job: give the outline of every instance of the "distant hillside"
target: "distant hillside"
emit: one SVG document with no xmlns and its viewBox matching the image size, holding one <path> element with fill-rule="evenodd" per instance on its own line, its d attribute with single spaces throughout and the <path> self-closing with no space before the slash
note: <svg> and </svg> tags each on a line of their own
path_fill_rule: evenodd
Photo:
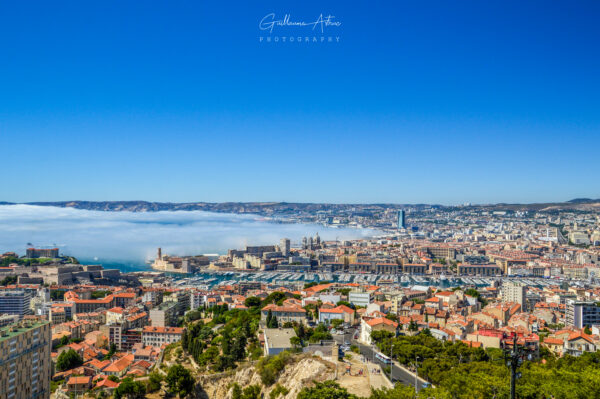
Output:
<svg viewBox="0 0 600 399">
<path fill-rule="evenodd" d="M 600 203 L 600 199 L 579 198 L 578 198 L 566 202 L 570 203 Z"/>
<path fill-rule="evenodd" d="M 356 211 L 367 208 L 371 209 L 402 208 L 407 207 L 421 209 L 429 207 L 455 209 L 459 208 L 464 209 L 472 208 L 492 211 L 496 210 L 527 211 L 580 210 L 600 210 L 600 199 L 577 198 L 569 201 L 556 203 L 510 204 L 505 203 L 463 206 L 462 207 L 425 204 L 344 204 L 310 203 L 266 202 L 232 202 L 216 203 L 202 202 L 180 203 L 138 201 L 70 201 L 48 202 L 32 202 L 27 204 L 42 206 L 69 207 L 86 210 L 105 211 L 154 212 L 159 211 L 190 211 L 197 210 L 214 212 L 239 213 L 290 215 L 300 212 L 308 213 L 331 210 L 338 211 Z M 12 203 L 6 202 L 0 202 L 5 205 Z"/>
</svg>

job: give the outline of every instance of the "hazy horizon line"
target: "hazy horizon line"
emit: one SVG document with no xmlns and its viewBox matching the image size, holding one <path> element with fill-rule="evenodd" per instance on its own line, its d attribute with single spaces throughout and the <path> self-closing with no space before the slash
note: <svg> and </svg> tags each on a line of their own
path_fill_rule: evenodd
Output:
<svg viewBox="0 0 600 399">
<path fill-rule="evenodd" d="M 75 203 L 134 203 L 139 202 L 151 204 L 172 204 L 176 205 L 199 204 L 303 204 L 307 205 L 311 204 L 328 205 L 382 205 L 405 206 L 417 206 L 421 205 L 442 206 L 478 206 L 501 205 L 524 205 L 547 204 L 559 204 L 586 201 L 587 202 L 600 202 L 600 198 L 580 197 L 567 200 L 556 201 L 512 202 L 500 201 L 502 202 L 482 202 L 478 203 L 474 202 L 466 201 L 459 203 L 414 202 L 410 203 L 392 202 L 326 202 L 300 201 L 164 201 L 137 199 L 135 200 L 82 200 L 84 199 L 70 200 L 38 201 L 8 201 L 0 200 L 0 205 L 45 205 Z"/>
</svg>

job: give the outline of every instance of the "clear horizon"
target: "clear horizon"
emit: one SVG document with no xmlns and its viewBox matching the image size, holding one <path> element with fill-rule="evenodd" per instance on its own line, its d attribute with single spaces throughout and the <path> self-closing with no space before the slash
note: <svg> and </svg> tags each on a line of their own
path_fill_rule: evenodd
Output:
<svg viewBox="0 0 600 399">
<path fill-rule="evenodd" d="M 600 198 L 600 189 L 590 178 L 600 167 L 600 101 L 599 2 L 587 1 L 551 3 L 542 1 L 470 2 L 355 2 L 267 0 L 260 2 L 195 2 L 185 3 L 143 2 L 5 2 L 0 5 L 0 35 L 4 61 L 0 65 L 0 146 L 5 150 L 0 175 L 3 201 L 20 202 L 115 198 L 138 198 L 158 202 L 261 202 L 482 204 L 560 202 L 576 198 Z M 317 30 L 279 25 L 268 35 L 258 24 L 269 13 L 296 21 L 314 21 L 320 14 L 334 16 L 340 25 Z M 260 37 L 307 36 L 339 36 L 339 43 L 261 42 Z"/>
</svg>

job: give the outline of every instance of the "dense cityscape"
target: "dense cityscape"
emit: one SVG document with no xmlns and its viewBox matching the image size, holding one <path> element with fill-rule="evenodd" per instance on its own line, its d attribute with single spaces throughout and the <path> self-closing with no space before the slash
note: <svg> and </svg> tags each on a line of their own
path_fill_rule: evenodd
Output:
<svg viewBox="0 0 600 399">
<path fill-rule="evenodd" d="M 572 208 L 504 209 L 467 206 L 362 207 L 359 215 L 344 216 L 323 210 L 328 224 L 351 223 L 380 228 L 382 235 L 356 240 L 323 240 L 317 234 L 292 243 L 287 237 L 274 244 L 231 249 L 225 254 L 167 254 L 159 247 L 147 271 L 128 273 L 91 264 L 80 264 L 76 254 L 62 254 L 59 248 L 17 248 L 0 256 L 0 398 L 41 397 L 162 397 L 172 395 L 215 398 L 297 398 L 340 397 L 402 398 L 423 397 L 449 398 L 540 397 L 588 398 L 598 395 L 600 328 L 600 215 L 594 201 L 580 201 Z"/>
<path fill-rule="evenodd" d="M 600 1 L 332 1 L 322 0 L 200 1 L 32 1 L 0 1 L 0 184 L 0 399 L 600 399 L 600 123 Z"/>
</svg>

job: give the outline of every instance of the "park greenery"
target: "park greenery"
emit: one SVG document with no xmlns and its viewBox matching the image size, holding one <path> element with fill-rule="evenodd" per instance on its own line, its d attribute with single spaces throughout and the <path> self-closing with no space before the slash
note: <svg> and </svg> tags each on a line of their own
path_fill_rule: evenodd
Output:
<svg viewBox="0 0 600 399">
<path fill-rule="evenodd" d="M 387 331 L 374 331 L 371 336 L 381 352 L 392 355 L 395 360 L 408 367 L 418 366 L 418 374 L 436 387 L 423 390 L 423 396 L 439 398 L 508 398 L 510 390 L 510 376 L 503 353 L 499 348 L 472 348 L 461 342 L 456 343 L 439 341 L 425 330 L 414 336 L 395 336 Z M 547 349 L 541 348 L 539 358 L 524 362 L 520 370 L 522 376 L 517 382 L 516 389 L 517 397 L 525 399 L 544 398 L 548 397 L 571 399 L 600 398 L 600 355 L 595 353 L 586 353 L 578 358 L 569 355 L 556 359 Z M 376 398 L 403 398 L 399 394 L 395 396 L 386 396 L 382 393 Z"/>
<path fill-rule="evenodd" d="M 186 325 L 181 342 L 181 347 L 185 353 L 189 355 L 200 368 L 216 372 L 234 369 L 242 362 L 261 359 L 257 367 L 265 386 L 274 383 L 279 373 L 285 365 L 289 358 L 289 353 L 265 358 L 261 358 L 263 353 L 257 337 L 261 315 L 261 309 L 268 304 L 275 303 L 281 304 L 289 295 L 279 292 L 274 292 L 263 299 L 256 297 L 250 297 L 246 299 L 245 304 L 248 309 L 228 309 L 228 305 L 217 305 L 207 308 L 202 308 L 194 311 L 193 317 L 186 317 Z M 293 322 L 279 323 L 270 311 L 266 317 L 266 326 L 272 328 L 282 327 L 295 329 L 297 337 L 293 338 L 291 342 L 295 350 L 299 350 L 304 346 L 310 343 L 317 343 L 323 340 L 331 340 L 332 336 L 325 325 L 320 324 L 312 328 L 301 323 Z"/>
<path fill-rule="evenodd" d="M 503 351 L 493 348 L 473 348 L 461 342 L 446 342 L 435 339 L 427 329 L 413 336 L 398 336 L 386 331 L 373 331 L 372 338 L 380 352 L 393 356 L 394 360 L 409 368 L 418 367 L 418 374 L 433 385 L 420 391 L 418 398 L 428 397 L 441 399 L 452 398 L 509 398 L 510 378 Z M 259 329 L 260 309 L 270 303 L 282 303 L 288 296 L 282 293 L 273 293 L 265 298 L 251 297 L 246 300 L 247 309 L 228 309 L 226 304 L 199 310 L 200 314 L 187 319 L 187 326 L 181 344 L 184 351 L 189 354 L 199 366 L 217 372 L 233 369 L 241 362 L 249 360 L 258 360 L 256 367 L 264 386 L 272 386 L 292 357 L 292 353 L 284 352 L 275 356 L 263 357 L 256 335 Z M 566 356 L 556 359 L 546 348 L 541 348 L 539 356 L 530 361 L 525 361 L 520 369 L 522 376 L 517 382 L 516 390 L 518 398 L 531 399 L 554 397 L 567 399 L 600 398 L 600 355 L 587 353 L 579 357 Z M 279 323 L 272 314 L 267 321 L 288 328 L 294 328 L 297 336 L 293 343 L 297 350 L 309 343 L 332 339 L 328 327 L 320 324 L 312 328 L 300 323 Z M 326 381 L 303 389 L 297 397 L 301 399 L 324 398 L 355 399 L 353 395 L 333 382 Z M 415 397 L 414 389 L 400 385 L 393 389 L 375 390 L 369 399 L 406 399 Z M 232 396 L 243 399 L 251 399 L 258 396 L 261 390 L 256 387 L 234 387 Z M 277 392 L 283 392 L 283 387 Z"/>
<path fill-rule="evenodd" d="M 297 399 L 362 399 L 348 392 L 347 389 L 343 388 L 335 381 L 325 381 L 323 382 L 316 382 L 314 386 L 303 388 L 298 394 Z M 373 390 L 368 399 L 415 399 L 415 392 L 412 387 L 398 384 L 392 389 L 385 388 Z M 425 389 L 418 393 L 417 399 L 442 399 L 442 397 L 434 396 L 430 396 L 431 390 Z"/>
<path fill-rule="evenodd" d="M 214 371 L 223 371 L 227 369 L 235 368 L 237 363 L 248 358 L 257 359 L 262 353 L 256 335 L 260 318 L 260 309 L 257 305 L 247 310 L 239 309 L 228 309 L 227 305 L 218 305 L 206 309 L 206 313 L 213 318 L 208 324 L 201 320 L 188 323 L 187 327 L 182 337 L 181 345 L 184 351 L 189 354 L 199 366 L 208 368 Z"/>
</svg>

